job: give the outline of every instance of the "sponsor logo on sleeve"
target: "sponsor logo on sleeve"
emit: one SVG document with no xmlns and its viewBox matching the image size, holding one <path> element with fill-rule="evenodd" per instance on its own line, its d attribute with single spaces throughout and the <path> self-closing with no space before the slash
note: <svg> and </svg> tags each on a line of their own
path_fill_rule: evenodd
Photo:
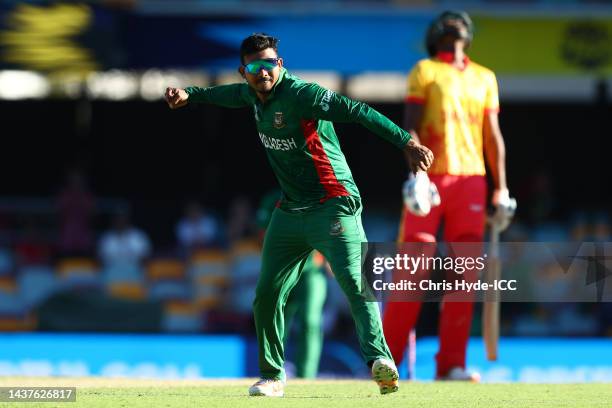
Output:
<svg viewBox="0 0 612 408">
<path fill-rule="evenodd" d="M 327 112 L 330 108 L 329 103 L 334 93 L 330 90 L 327 90 L 324 94 L 321 101 L 319 105 L 323 111 Z"/>
</svg>

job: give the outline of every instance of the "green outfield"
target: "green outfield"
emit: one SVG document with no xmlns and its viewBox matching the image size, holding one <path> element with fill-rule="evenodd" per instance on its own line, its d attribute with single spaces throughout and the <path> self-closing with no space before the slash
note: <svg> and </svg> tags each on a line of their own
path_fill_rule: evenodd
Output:
<svg viewBox="0 0 612 408">
<path fill-rule="evenodd" d="M 425 407 L 429 408 L 444 407 L 607 407 L 612 406 L 612 384 L 486 384 L 428 383 L 415 383 L 403 382 L 398 393 L 386 396 L 379 395 L 376 385 L 369 381 L 322 380 L 312 381 L 290 381 L 284 398 L 246 397 L 246 391 L 252 380 L 166 381 L 85 378 L 81 379 L 55 378 L 36 379 L 28 378 L 0 378 L 0 386 L 68 386 L 77 387 L 77 403 L 27 403 L 27 407 L 122 407 L 135 408 L 178 407 L 182 408 L 193 407 L 203 408 L 216 407 L 228 408 L 235 407 L 314 407 L 318 408 L 333 407 L 366 407 L 370 408 L 397 407 L 408 408 Z M 14 403 L 0 403 L 1 407 L 16 407 Z"/>
</svg>

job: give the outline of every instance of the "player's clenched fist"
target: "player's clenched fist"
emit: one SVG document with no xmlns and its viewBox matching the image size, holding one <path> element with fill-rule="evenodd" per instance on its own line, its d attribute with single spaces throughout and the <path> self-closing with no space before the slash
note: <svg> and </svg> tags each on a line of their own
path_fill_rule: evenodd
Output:
<svg viewBox="0 0 612 408">
<path fill-rule="evenodd" d="M 167 87 L 165 94 L 165 99 L 171 109 L 175 109 L 184 106 L 188 103 L 189 94 L 183 89 L 179 88 L 175 88 Z"/>
<path fill-rule="evenodd" d="M 415 140 L 410 140 L 404 149 L 406 156 L 407 156 L 409 165 L 412 172 L 416 173 L 420 170 L 425 171 L 430 167 L 433 162 L 434 158 L 433 154 L 430 149 L 424 146 L 419 144 Z"/>
</svg>

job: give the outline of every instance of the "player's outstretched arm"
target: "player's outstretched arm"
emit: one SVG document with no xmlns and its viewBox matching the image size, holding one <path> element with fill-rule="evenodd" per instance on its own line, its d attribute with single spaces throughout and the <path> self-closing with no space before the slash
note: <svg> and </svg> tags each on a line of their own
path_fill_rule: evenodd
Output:
<svg viewBox="0 0 612 408">
<path fill-rule="evenodd" d="M 184 90 L 186 89 L 167 87 L 164 96 L 166 101 L 171 109 L 176 109 L 184 106 L 188 104 L 189 94 Z"/>
<path fill-rule="evenodd" d="M 184 106 L 190 103 L 206 103 L 231 108 L 239 108 L 248 106 L 251 102 L 248 97 L 248 84 L 232 84 L 207 87 L 197 87 L 193 86 L 185 88 L 178 88 L 168 87 L 164 95 L 166 101 L 171 109 L 176 109 Z"/>
<path fill-rule="evenodd" d="M 389 119 L 365 103 L 351 99 L 321 87 L 315 83 L 310 83 L 301 88 L 298 92 L 299 101 L 303 108 L 303 113 L 305 118 L 313 118 L 337 122 L 349 122 L 358 123 L 368 129 L 375 134 L 395 145 L 400 149 L 404 149 L 411 138 L 410 134 L 398 126 Z"/>
</svg>

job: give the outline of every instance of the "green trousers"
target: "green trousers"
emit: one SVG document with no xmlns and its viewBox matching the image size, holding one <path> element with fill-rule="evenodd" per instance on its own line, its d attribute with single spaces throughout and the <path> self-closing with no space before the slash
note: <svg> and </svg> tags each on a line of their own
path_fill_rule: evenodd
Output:
<svg viewBox="0 0 612 408">
<path fill-rule="evenodd" d="M 302 270 L 300 279 L 290 295 L 285 310 L 285 326 L 284 345 L 289 341 L 292 324 L 294 328 L 292 338 L 296 344 L 294 360 L 296 368 L 296 378 L 316 378 L 318 370 L 323 341 L 322 325 L 323 309 L 327 292 L 327 279 L 322 266 L 316 264 L 314 257 L 315 252 L 312 252 Z"/>
<path fill-rule="evenodd" d="M 353 197 L 337 197 L 302 212 L 291 212 L 277 207 L 274 212 L 264 240 L 261 272 L 257 285 L 253 308 L 258 341 L 260 374 L 262 378 L 284 379 L 285 375 L 283 367 L 284 359 L 283 339 L 285 330 L 284 310 L 289 294 L 300 278 L 301 271 L 313 249 L 318 250 L 328 261 L 337 281 L 347 297 L 354 320 L 361 353 L 365 361 L 369 362 L 378 358 L 392 359 L 383 335 L 379 311 L 376 303 L 367 302 L 361 291 L 362 242 L 367 241 L 361 222 L 361 202 Z"/>
</svg>

